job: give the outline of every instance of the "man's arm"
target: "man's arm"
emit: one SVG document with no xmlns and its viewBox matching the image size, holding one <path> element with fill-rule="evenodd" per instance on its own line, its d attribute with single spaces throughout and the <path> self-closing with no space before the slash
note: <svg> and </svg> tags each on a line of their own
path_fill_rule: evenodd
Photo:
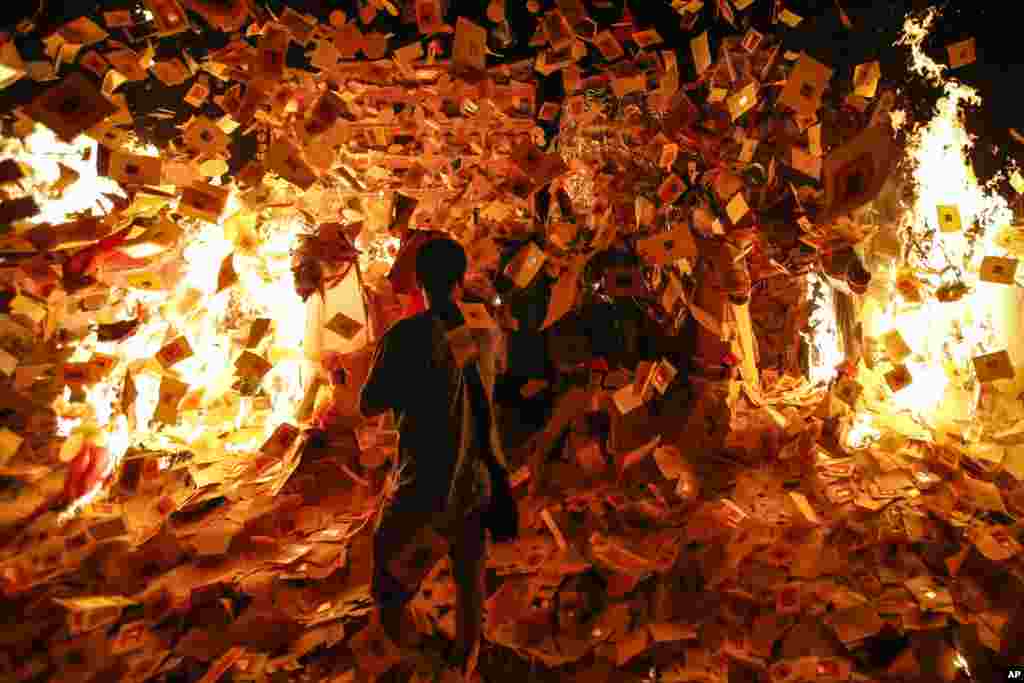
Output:
<svg viewBox="0 0 1024 683">
<path fill-rule="evenodd" d="M 407 386 L 403 387 L 403 383 L 409 380 L 406 368 L 406 359 L 397 346 L 401 346 L 396 338 L 397 325 L 383 336 L 379 342 L 373 358 L 368 376 L 360 394 L 360 412 L 365 417 L 374 417 L 390 409 L 400 408 L 404 392 L 408 390 Z"/>
</svg>

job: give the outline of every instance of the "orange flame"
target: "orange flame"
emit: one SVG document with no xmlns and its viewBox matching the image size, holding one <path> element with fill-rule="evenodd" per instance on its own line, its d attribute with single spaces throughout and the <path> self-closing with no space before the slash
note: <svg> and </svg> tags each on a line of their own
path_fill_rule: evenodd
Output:
<svg viewBox="0 0 1024 683">
<path fill-rule="evenodd" d="M 930 59 L 921 48 L 938 12 L 933 8 L 919 18 L 907 17 L 899 44 L 911 48 L 911 70 L 943 89 L 933 118 L 910 131 L 907 154 L 916 196 L 902 217 L 899 229 L 907 258 L 885 261 L 874 268 L 872 289 L 864 299 L 861 315 L 865 336 L 877 339 L 894 330 L 899 332 L 913 353 L 903 361 L 913 379 L 908 387 L 893 391 L 883 377 L 896 366 L 884 357 L 872 370 L 861 362 L 857 379 L 866 388 L 853 433 L 858 441 L 881 425 L 915 438 L 947 430 L 975 439 L 981 434 L 976 421 L 980 386 L 973 372 L 972 359 L 985 353 L 1007 349 L 1021 361 L 1024 357 L 1016 346 L 1017 307 L 1016 289 L 979 281 L 979 268 L 983 257 L 1005 255 L 1006 251 L 995 243 L 998 230 L 1012 222 L 1013 215 L 1005 199 L 977 181 L 967 156 L 975 142 L 965 129 L 961 108 L 965 104 L 981 104 L 976 90 L 946 76 L 946 67 Z M 963 228 L 955 232 L 943 232 L 939 223 L 938 206 L 957 206 Z M 912 301 L 896 288 L 897 275 L 920 282 L 924 301 Z M 957 301 L 940 301 L 935 292 L 953 285 L 961 286 L 965 292 Z M 893 112 L 894 126 L 907 120 L 905 112 Z M 891 417 L 902 414 L 911 420 Z"/>
<path fill-rule="evenodd" d="M 258 450 L 280 424 L 295 419 L 311 369 L 302 352 L 307 308 L 295 293 L 290 254 L 306 225 L 300 217 L 259 219 L 247 215 L 258 238 L 251 248 L 238 248 L 223 221 L 217 225 L 185 219 L 179 222 L 184 234 L 177 245 L 159 258 L 160 262 L 181 261 L 160 271 L 169 280 L 170 289 L 152 292 L 126 287 L 126 271 L 100 268 L 96 278 L 110 286 L 109 299 L 97 315 L 101 323 L 125 319 L 140 309 L 148 313 L 135 334 L 121 341 L 100 341 L 94 331 L 76 343 L 71 362 L 86 362 L 96 353 L 114 357 L 117 363 L 102 381 L 85 388 L 85 404 L 70 404 L 70 390 L 55 402 L 59 434 L 89 439 L 107 447 L 110 456 L 105 475 L 111 475 L 131 446 L 158 450 L 203 452 L 205 460 Z M 116 182 L 97 175 L 95 165 L 96 143 L 83 135 L 69 145 L 58 141 L 49 130 L 39 127 L 23 141 L 4 140 L 2 149 L 33 169 L 28 188 L 43 211 L 32 222 L 63 223 L 72 213 L 111 209 L 103 193 L 124 196 Z M 258 317 L 272 320 L 271 331 L 255 350 L 274 366 L 259 382 L 260 394 L 246 397 L 231 388 L 236 380 L 235 365 L 245 341 L 248 323 Z M 153 420 L 161 379 L 167 373 L 190 386 L 173 425 L 159 425 Z M 176 336 L 185 336 L 194 354 L 166 371 L 153 359 L 159 349 Z M 128 371 L 135 382 L 134 429 L 120 407 L 120 395 Z M 238 285 L 218 292 L 218 275 L 225 258 L 232 254 Z M 72 169 L 79 177 L 59 193 L 50 192 L 60 175 L 59 162 Z M 71 505 L 64 515 L 70 515 L 104 494 L 100 484 Z M 226 216 L 239 211 L 238 199 L 232 194 Z M 63 321 L 80 327 L 91 320 Z"/>
</svg>

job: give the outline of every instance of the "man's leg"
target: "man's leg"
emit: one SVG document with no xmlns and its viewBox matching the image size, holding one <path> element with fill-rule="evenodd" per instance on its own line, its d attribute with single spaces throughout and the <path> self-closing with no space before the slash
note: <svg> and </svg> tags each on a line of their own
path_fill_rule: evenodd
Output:
<svg viewBox="0 0 1024 683">
<path fill-rule="evenodd" d="M 397 499 L 384 513 L 374 536 L 374 563 L 372 593 L 379 610 L 380 622 L 386 634 L 396 644 L 402 645 L 402 616 L 406 605 L 414 596 L 416 588 L 403 586 L 387 569 L 388 560 L 397 555 L 423 525 L 427 516 L 402 499 Z"/>
<path fill-rule="evenodd" d="M 452 541 L 452 571 L 457 590 L 455 655 L 459 664 L 466 667 L 482 637 L 485 554 L 485 532 L 480 511 L 476 511 L 457 527 L 457 531 Z"/>
</svg>

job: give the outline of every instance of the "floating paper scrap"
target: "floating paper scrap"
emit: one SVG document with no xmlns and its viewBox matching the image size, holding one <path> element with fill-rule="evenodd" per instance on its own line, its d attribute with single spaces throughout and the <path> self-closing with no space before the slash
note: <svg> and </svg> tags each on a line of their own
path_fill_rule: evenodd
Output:
<svg viewBox="0 0 1024 683">
<path fill-rule="evenodd" d="M 169 87 L 173 87 L 181 84 L 188 80 L 192 75 L 188 68 L 180 59 L 176 58 L 164 61 L 155 62 L 151 68 L 155 76 L 165 85 Z"/>
<path fill-rule="evenodd" d="M 4 465 L 20 450 L 21 446 L 24 441 L 23 437 L 13 432 L 5 427 L 0 427 L 0 466 Z"/>
<path fill-rule="evenodd" d="M 542 330 L 547 329 L 570 312 L 575 304 L 579 293 L 579 282 L 586 264 L 585 258 L 577 258 L 571 264 L 568 269 L 554 284 L 546 317 L 541 327 Z"/>
<path fill-rule="evenodd" d="M 238 275 L 234 267 L 234 254 L 232 251 L 222 262 L 218 273 L 217 290 L 218 293 L 226 289 L 235 285 L 238 281 Z"/>
<path fill-rule="evenodd" d="M 546 255 L 537 245 L 531 242 L 520 250 L 505 268 L 505 274 L 520 288 L 525 288 L 530 285 L 534 278 L 539 272 L 545 261 Z"/>
<path fill-rule="evenodd" d="M 156 354 L 156 358 L 164 368 L 169 368 L 179 362 L 192 356 L 193 352 L 189 343 L 185 337 L 181 336 L 166 345 Z"/>
<path fill-rule="evenodd" d="M 833 218 L 858 208 L 877 196 L 899 158 L 896 146 L 891 136 L 884 126 L 870 126 L 848 143 L 830 153 L 823 165 L 824 183 L 828 218 Z"/>
<path fill-rule="evenodd" d="M 149 291 L 160 291 L 170 289 L 170 285 L 158 271 L 143 271 L 128 274 L 125 278 L 126 284 L 129 288 L 139 289 Z"/>
<path fill-rule="evenodd" d="M 630 94 L 637 92 L 642 92 L 646 90 L 646 74 L 637 74 L 639 75 L 628 77 L 618 77 L 614 78 L 611 85 L 614 93 L 618 98 L 623 98 Z"/>
<path fill-rule="evenodd" d="M 358 332 L 363 329 L 363 325 L 357 321 L 339 312 L 325 325 L 326 328 L 339 335 L 347 340 L 353 339 Z"/>
<path fill-rule="evenodd" d="M 1008 527 L 985 526 L 979 525 L 968 529 L 968 536 L 980 552 L 988 559 L 999 562 L 1006 561 L 1020 554 L 1024 548 L 1013 536 L 1011 531 Z"/>
<path fill-rule="evenodd" d="M 757 51 L 763 41 L 764 35 L 752 28 L 747 31 L 741 42 L 741 47 L 749 53 L 753 53 Z"/>
<path fill-rule="evenodd" d="M 463 17 L 459 17 L 456 23 L 456 34 L 452 60 L 455 65 L 475 71 L 484 71 L 486 67 L 486 52 L 487 30 Z"/>
<path fill-rule="evenodd" d="M 178 208 L 180 213 L 212 223 L 217 223 L 224 211 L 230 194 L 229 189 L 206 183 L 196 183 L 191 186 L 183 189 Z"/>
<path fill-rule="evenodd" d="M 703 75 L 711 65 L 711 55 L 708 34 L 706 31 L 697 37 L 690 40 L 691 52 L 698 75 Z"/>
<path fill-rule="evenodd" d="M 808 130 L 808 144 L 811 155 L 819 158 L 823 156 L 822 139 L 821 141 L 822 129 L 821 123 L 811 126 Z"/>
<path fill-rule="evenodd" d="M 642 392 L 633 381 L 616 391 L 613 395 L 613 400 L 616 407 L 621 415 L 626 415 L 632 412 L 644 404 L 644 397 Z"/>
<path fill-rule="evenodd" d="M 791 28 L 795 28 L 803 21 L 803 17 L 794 13 L 788 9 L 783 9 L 778 16 L 779 20 Z"/>
<path fill-rule="evenodd" d="M 118 596 L 91 596 L 89 597 L 54 599 L 57 603 L 68 609 L 68 624 L 70 632 L 76 635 L 112 624 L 119 619 L 125 607 L 137 604 L 134 600 Z"/>
<path fill-rule="evenodd" d="M 251 349 L 257 347 L 269 331 L 272 320 L 265 318 L 257 318 L 251 323 L 249 334 L 244 348 Z"/>
<path fill-rule="evenodd" d="M 266 162 L 268 168 L 286 180 L 303 190 L 309 190 L 318 180 L 317 174 L 310 164 L 305 161 L 300 150 L 283 138 L 275 142 L 269 149 Z"/>
<path fill-rule="evenodd" d="M 297 427 L 288 423 L 282 423 L 275 430 L 261 448 L 261 452 L 270 459 L 280 459 L 291 447 L 299 436 L 299 431 Z"/>
<path fill-rule="evenodd" d="M 977 376 L 980 382 L 990 382 L 1003 379 L 1011 379 L 1015 376 L 1014 368 L 1007 351 L 1002 351 L 975 357 L 972 362 Z"/>
<path fill-rule="evenodd" d="M 60 84 L 52 87 L 34 99 L 26 108 L 27 114 L 52 130 L 61 139 L 69 143 L 80 134 L 105 119 L 116 111 L 116 107 L 95 88 L 85 75 L 76 72 L 63 79 Z"/>
<path fill-rule="evenodd" d="M 108 28 L 126 28 L 135 25 L 130 10 L 113 10 L 103 12 L 104 22 Z"/>
<path fill-rule="evenodd" d="M 938 205 L 937 211 L 939 227 L 942 232 L 958 232 L 962 230 L 962 225 L 960 213 L 957 206 L 949 205 Z"/>
<path fill-rule="evenodd" d="M 710 104 L 717 104 L 723 102 L 728 95 L 728 90 L 725 88 L 716 87 L 711 89 L 707 101 Z"/>
<path fill-rule="evenodd" d="M 900 365 L 885 374 L 885 379 L 890 389 L 894 392 L 898 392 L 909 386 L 913 382 L 913 377 L 905 365 Z"/>
<path fill-rule="evenodd" d="M 688 226 L 683 224 L 671 231 L 640 240 L 637 244 L 637 251 L 642 258 L 649 263 L 656 265 L 666 265 L 677 261 L 683 258 L 695 258 L 698 254 L 697 246 Z"/>
<path fill-rule="evenodd" d="M 653 367 L 649 376 L 649 385 L 656 389 L 659 393 L 664 395 L 675 378 L 677 374 L 677 370 L 668 360 L 662 359 Z"/>
<path fill-rule="evenodd" d="M 161 35 L 166 36 L 177 34 L 188 29 L 189 25 L 188 19 L 177 0 L 145 0 L 146 5 L 154 16 L 154 20 Z"/>
<path fill-rule="evenodd" d="M 677 175 L 673 174 L 664 180 L 658 191 L 658 198 L 665 204 L 672 204 L 686 191 L 686 185 Z"/>
<path fill-rule="evenodd" d="M 1007 285 L 1014 284 L 1016 271 L 1019 263 L 1017 259 L 988 256 L 983 259 L 980 269 L 980 279 L 983 281 Z"/>
<path fill-rule="evenodd" d="M 3 349 L 0 349 L 0 372 L 9 376 L 13 374 L 17 368 L 19 363 L 18 359 Z"/>
<path fill-rule="evenodd" d="M 203 105 L 210 93 L 209 88 L 204 84 L 197 81 L 189 89 L 184 98 L 185 101 L 192 106 L 197 108 Z"/>
<path fill-rule="evenodd" d="M 873 61 L 857 65 L 854 72 L 854 80 L 855 94 L 861 97 L 870 99 L 876 96 L 878 83 L 881 77 L 881 70 L 879 61 Z"/>
<path fill-rule="evenodd" d="M 416 41 L 397 50 L 393 53 L 394 60 L 402 64 L 409 64 L 423 57 L 423 47 L 421 41 Z"/>
<path fill-rule="evenodd" d="M 215 683 L 227 673 L 245 654 L 245 650 L 240 646 L 234 646 L 229 649 L 216 660 L 197 683 Z"/>
<path fill-rule="evenodd" d="M 663 42 L 663 40 L 656 30 L 652 29 L 633 33 L 632 38 L 641 48 L 645 49 L 653 45 L 659 44 Z"/>
<path fill-rule="evenodd" d="M 162 160 L 158 157 L 152 157 L 116 152 L 111 153 L 108 176 L 127 185 L 160 185 L 162 180 Z"/>
<path fill-rule="evenodd" d="M 142 81 L 148 77 L 147 70 L 140 65 L 141 58 L 137 52 L 128 48 L 123 48 L 102 54 L 104 58 L 111 64 L 122 82 L 126 80 L 131 82 Z M 117 89 L 118 84 L 107 85 L 108 81 L 104 80 L 104 93 L 108 94 Z M 112 72 L 107 74 L 107 78 L 114 79 L 116 75 Z"/>
<path fill-rule="evenodd" d="M 896 364 L 900 363 L 912 354 L 912 350 L 906 343 L 898 330 L 893 330 L 882 336 L 882 341 L 890 361 Z"/>
<path fill-rule="evenodd" d="M 154 414 L 154 419 L 165 424 L 172 425 L 177 423 L 178 407 L 188 391 L 188 385 L 173 378 L 164 376 L 161 380 L 159 391 L 159 396 L 156 410 Z"/>
<path fill-rule="evenodd" d="M 109 34 L 101 27 L 88 18 L 83 16 L 73 20 L 65 24 L 58 29 L 58 32 L 68 43 L 87 46 L 104 40 L 108 38 Z"/>
<path fill-rule="evenodd" d="M 740 224 L 749 213 L 749 207 L 744 196 L 742 191 L 736 194 L 728 203 L 726 207 L 726 213 L 731 224 L 735 226 Z"/>
<path fill-rule="evenodd" d="M 734 122 L 758 103 L 758 83 L 752 82 L 728 98 L 728 105 L 732 121 Z"/>
<path fill-rule="evenodd" d="M 251 381 L 259 381 L 272 369 L 273 365 L 261 356 L 249 351 L 243 351 L 235 363 L 236 372 L 239 377 L 247 379 Z"/>
<path fill-rule="evenodd" d="M 1015 170 L 1010 177 L 1010 183 L 1013 189 L 1019 194 L 1024 194 L 1024 176 L 1017 170 Z"/>
<path fill-rule="evenodd" d="M 0 89 L 6 88 L 25 76 L 26 72 L 25 65 L 18 52 L 14 41 L 8 40 L 0 46 Z"/>
<path fill-rule="evenodd" d="M 802 53 L 799 60 L 790 75 L 783 90 L 778 99 L 779 103 L 788 106 L 803 116 L 813 116 L 821 105 L 821 99 L 825 89 L 834 72 L 833 69 Z"/>
<path fill-rule="evenodd" d="M 954 69 L 974 63 L 976 60 L 976 47 L 974 38 L 968 38 L 968 39 L 954 43 L 946 47 L 949 58 L 950 66 Z"/>
<path fill-rule="evenodd" d="M 623 57 L 625 53 L 621 45 L 612 32 L 606 30 L 596 35 L 594 41 L 595 45 L 607 61 L 614 61 Z"/>
</svg>

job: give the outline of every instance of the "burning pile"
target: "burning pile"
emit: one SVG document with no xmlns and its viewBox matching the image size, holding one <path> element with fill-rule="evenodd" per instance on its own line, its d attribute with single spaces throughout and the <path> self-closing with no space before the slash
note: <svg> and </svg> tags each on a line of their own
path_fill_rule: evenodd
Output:
<svg viewBox="0 0 1024 683">
<path fill-rule="evenodd" d="M 29 449 L 38 456 L 27 460 L 42 466 L 47 452 L 71 467 L 64 489 L 63 517 L 73 516 L 99 495 L 122 464 L 146 467 L 154 478 L 170 466 L 155 455 L 188 451 L 204 463 L 244 460 L 261 448 L 288 451 L 297 432 L 293 425 L 309 372 L 302 350 L 305 312 L 292 281 L 291 253 L 305 224 L 291 212 L 283 218 L 242 211 L 224 189 L 225 205 L 204 219 L 188 215 L 186 206 L 170 207 L 175 197 L 133 191 L 130 200 L 112 180 L 95 176 L 96 143 L 80 136 L 74 146 L 59 141 L 38 126 L 24 143 L 8 142 L 9 167 L 29 170 L 23 182 L 35 192 L 63 192 L 62 200 L 41 202 L 44 207 L 17 236 L 8 237 L 10 287 L 14 291 L 5 339 L 36 344 L 37 359 L 14 358 L 7 372 L 16 391 L 46 397 L 55 389 L 59 396 L 51 403 L 64 444 L 53 451 L 52 435 L 40 429 Z M 153 531 L 148 520 L 137 528 L 136 542 L 143 542 Z M 26 421 L 45 420 L 46 403 L 25 415 Z M 62 171 L 53 181 L 46 176 L 48 158 L 65 160 L 52 162 Z M 281 478 L 289 463 L 287 459 L 265 465 Z M 88 214 L 89 204 L 106 200 L 99 218 Z M 10 579 L 16 587 L 32 578 L 12 572 Z M 56 188 L 71 172 L 79 176 L 64 188 Z"/>
<path fill-rule="evenodd" d="M 561 0 L 535 18 L 537 57 L 488 67 L 488 58 L 514 40 L 504 2 L 494 0 L 478 21 L 444 12 L 439 0 L 372 1 L 354 18 L 337 9 L 325 23 L 286 8 L 280 17 L 246 2 L 147 0 L 145 8 L 103 12 L 103 26 L 84 16 L 39 37 L 50 61 L 23 62 L 14 40 L 0 45 L 0 84 L 62 79 L 29 97 L 0 140 L 0 210 L 10 228 L 0 238 L 0 372 L 5 385 L 0 442 L 0 571 L 11 629 L 3 638 L 0 675 L 12 680 L 148 680 L 174 671 L 192 679 L 351 681 L 395 670 L 423 681 L 376 627 L 368 626 L 371 524 L 394 479 L 395 428 L 390 418 L 367 423 L 358 413 L 358 394 L 376 338 L 416 305 L 408 255 L 427 230 L 450 233 L 466 245 L 472 262 L 466 298 L 480 342 L 546 350 L 541 359 L 509 357 L 505 420 L 552 403 L 546 424 L 513 453 L 513 482 L 525 530 L 519 541 L 490 548 L 491 583 L 482 671 L 516 672 L 527 658 L 574 680 L 726 681 L 951 680 L 968 669 L 980 680 L 1011 651 L 1020 620 L 1009 607 L 1023 593 L 1020 515 L 1024 510 L 1019 363 L 1017 261 L 1024 243 L 1007 203 L 971 175 L 959 106 L 977 97 L 922 53 L 933 12 L 904 26 L 914 70 L 945 89 L 934 120 L 908 122 L 875 62 L 859 65 L 851 78 L 751 27 L 740 14 L 750 1 L 672 2 L 684 32 L 691 32 L 702 12 L 744 30 L 712 47 L 706 30 L 678 50 L 626 12 Z M 148 113 L 179 126 L 175 140 L 159 148 L 136 139 L 127 91 L 151 77 L 183 93 L 182 111 Z M 419 630 L 451 635 L 453 590 L 446 559 L 434 564 L 412 606 Z M 200 61 L 174 45 L 181 32 L 206 26 L 229 35 Z M 540 102 L 537 75 L 561 74 L 566 96 Z M 802 18 L 775 2 L 772 21 L 796 28 Z M 973 60 L 970 41 L 950 47 L 953 66 Z M 416 23 L 420 36 L 396 40 L 388 26 Z M 900 204 L 901 175 L 913 179 L 913 204 Z M 902 644 L 896 659 L 876 655 L 884 641 Z M 295 45 L 310 49 L 301 69 L 290 60 Z"/>
<path fill-rule="evenodd" d="M 842 383 L 845 392 L 863 395 L 862 414 L 870 420 L 871 414 L 894 415 L 898 423 L 904 415 L 911 420 L 888 426 L 910 438 L 940 434 L 963 435 L 968 443 L 984 449 L 982 443 L 1019 418 L 996 406 L 998 394 L 1013 394 L 1011 357 L 1021 357 L 1016 341 L 1017 304 L 1014 251 L 1006 249 L 1006 234 L 1012 232 L 1013 215 L 1005 199 L 978 184 L 965 157 L 972 144 L 963 126 L 961 105 L 979 102 L 975 91 L 954 80 L 943 80 L 944 68 L 925 56 L 920 46 L 935 15 L 933 11 L 918 22 L 908 19 L 904 35 L 912 50 L 912 68 L 945 88 L 934 118 L 911 131 L 908 147 L 915 201 L 901 210 L 894 224 L 875 236 L 870 247 L 873 281 L 860 312 L 866 346 L 856 379 Z"/>
</svg>

